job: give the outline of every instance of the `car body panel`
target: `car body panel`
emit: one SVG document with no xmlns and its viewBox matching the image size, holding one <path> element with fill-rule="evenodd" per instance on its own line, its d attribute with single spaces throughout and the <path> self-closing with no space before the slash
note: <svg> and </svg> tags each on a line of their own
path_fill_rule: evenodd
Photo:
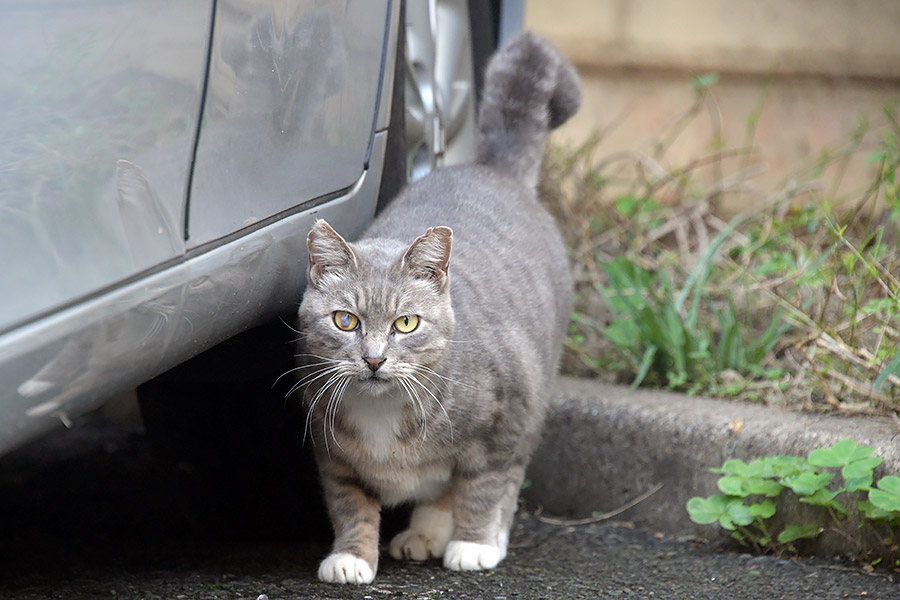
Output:
<svg viewBox="0 0 900 600">
<path fill-rule="evenodd" d="M 306 234 L 317 218 L 325 218 L 348 238 L 355 238 L 374 218 L 385 157 L 400 31 L 400 0 L 293 1 L 277 0 L 184 0 L 162 3 L 151 0 L 21 0 L 0 5 L 0 177 L 0 454 L 105 402 L 115 393 L 131 389 L 242 331 L 280 314 L 291 315 L 299 302 L 307 268 Z M 285 75 L 283 61 L 317 62 L 312 71 Z M 323 87 L 280 85 L 314 77 L 325 77 Z M 265 58 L 283 79 L 261 72 Z M 269 133 L 253 132 L 254 124 Z"/>
<path fill-rule="evenodd" d="M 197 120 L 199 116 L 212 10 L 211 0 L 160 3 L 153 0 L 124 0 L 120 2 L 39 1 L 0 4 L 0 241 L 0 332 L 115 284 L 184 252 L 180 222 L 184 209 Z M 164 160 L 144 163 L 142 157 L 164 148 Z M 155 192 L 147 182 L 163 180 L 171 184 Z"/>
<path fill-rule="evenodd" d="M 325 218 L 350 237 L 358 236 L 374 215 L 387 132 L 376 133 L 369 167 L 345 195 L 313 206 L 254 230 L 241 237 L 163 269 L 151 275 L 0 336 L 0 455 L 41 431 L 46 430 L 98 406 L 113 393 L 134 387 L 276 313 L 292 313 L 298 305 L 308 263 L 305 236 L 317 218 Z"/>
<path fill-rule="evenodd" d="M 349 235 L 358 235 L 374 216 L 387 135 L 379 104 L 390 100 L 390 89 L 381 89 L 386 56 L 395 56 L 398 0 L 287 3 L 276 0 L 247 2 L 190 0 L 160 4 L 152 0 L 61 2 L 48 0 L 0 7 L 0 61 L 3 67 L 22 62 L 0 74 L 0 102 L 18 112 L 0 116 L 0 256 L 15 258 L 0 261 L 0 450 L 0 455 L 43 431 L 99 406 L 113 394 L 136 386 L 228 338 L 279 313 L 293 312 L 304 285 L 307 262 L 305 237 L 316 218 L 325 217 Z M 329 84 L 298 86 L 291 101 L 278 100 L 266 77 L 227 81 L 227 72 L 211 77 L 200 127 L 208 49 L 231 53 L 230 70 L 240 61 L 234 51 L 210 41 L 215 19 L 225 32 L 230 19 L 242 22 L 241 35 L 273 33 L 266 45 L 295 41 L 300 47 L 277 55 L 289 61 L 309 61 L 307 33 L 323 45 L 311 56 L 323 69 L 291 77 L 327 77 L 339 67 L 344 71 Z M 221 103 L 236 95 L 248 102 L 223 113 Z M 272 132 L 277 122 L 287 123 L 284 140 Z M 197 233 L 185 244 L 186 223 Z M 292 8 L 308 9 L 307 21 Z M 189 185 L 195 152 L 194 187 Z M 293 102 L 293 113 L 277 112 Z M 264 133 L 249 134 L 255 123 Z"/>
<path fill-rule="evenodd" d="M 196 248 L 293 207 L 304 201 L 352 186 L 364 169 L 375 117 L 383 60 L 389 3 L 385 0 L 349 0 L 345 2 L 298 1 L 276 3 L 260 0 L 220 0 L 217 5 L 207 93 L 190 197 L 187 247 Z"/>
</svg>

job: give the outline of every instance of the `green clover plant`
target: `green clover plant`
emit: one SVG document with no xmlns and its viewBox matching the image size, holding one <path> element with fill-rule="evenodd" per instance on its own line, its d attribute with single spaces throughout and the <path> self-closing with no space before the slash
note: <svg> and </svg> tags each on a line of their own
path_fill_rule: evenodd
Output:
<svg viewBox="0 0 900 600">
<path fill-rule="evenodd" d="M 900 525 L 900 477 L 891 475 L 883 477 L 874 484 L 874 470 L 883 460 L 873 455 L 873 449 L 845 439 L 828 448 L 813 450 L 806 459 L 795 456 L 769 456 L 756 459 L 748 463 L 738 459 L 729 460 L 712 472 L 722 475 L 716 483 L 721 493 L 706 497 L 694 497 L 686 504 L 691 520 L 699 524 L 717 523 L 739 542 L 762 551 L 796 551 L 794 541 L 816 538 L 830 527 L 843 532 L 854 529 L 861 532 L 866 526 L 892 530 Z M 808 522 L 798 523 L 775 519 L 779 497 L 784 502 L 793 500 L 818 508 L 821 518 L 810 518 Z M 888 549 L 898 553 L 892 537 L 880 538 L 882 548 L 866 551 L 865 556 Z M 893 561 L 900 564 L 895 555 Z"/>
</svg>

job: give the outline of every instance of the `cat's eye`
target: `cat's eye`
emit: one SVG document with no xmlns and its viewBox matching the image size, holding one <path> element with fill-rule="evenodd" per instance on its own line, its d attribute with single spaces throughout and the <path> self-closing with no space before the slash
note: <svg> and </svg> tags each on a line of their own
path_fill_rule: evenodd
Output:
<svg viewBox="0 0 900 600">
<path fill-rule="evenodd" d="M 393 329 L 401 333 L 410 333 L 416 329 L 419 323 L 419 318 L 414 315 L 404 315 L 394 321 L 393 325 Z"/>
<path fill-rule="evenodd" d="M 335 325 L 342 331 L 353 331 L 357 329 L 359 325 L 359 319 L 352 313 L 344 311 L 335 311 L 333 314 L 333 320 Z"/>
</svg>

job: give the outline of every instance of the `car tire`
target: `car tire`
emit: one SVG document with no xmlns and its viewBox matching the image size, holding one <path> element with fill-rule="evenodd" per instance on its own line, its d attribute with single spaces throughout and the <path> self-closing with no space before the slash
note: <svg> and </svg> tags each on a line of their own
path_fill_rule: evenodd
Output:
<svg viewBox="0 0 900 600">
<path fill-rule="evenodd" d="M 432 2 L 401 3 L 401 22 L 395 59 L 390 123 L 377 211 L 381 211 L 408 182 L 416 180 L 437 167 L 465 162 L 474 159 L 477 127 L 476 116 L 484 69 L 496 45 L 497 3 L 480 0 L 439 0 Z"/>
</svg>

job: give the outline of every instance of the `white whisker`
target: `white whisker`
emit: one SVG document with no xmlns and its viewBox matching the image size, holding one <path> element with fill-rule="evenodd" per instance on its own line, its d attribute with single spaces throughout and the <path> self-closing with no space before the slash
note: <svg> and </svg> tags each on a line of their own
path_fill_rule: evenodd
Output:
<svg viewBox="0 0 900 600">
<path fill-rule="evenodd" d="M 414 374 L 410 376 L 410 380 L 419 385 L 434 401 L 440 408 L 448 422 L 451 446 L 454 438 L 452 421 L 450 418 L 442 402 L 438 399 L 437 395 Z M 424 373 L 420 373 L 422 376 L 427 377 Z"/>
<path fill-rule="evenodd" d="M 327 375 L 334 373 L 343 369 L 344 368 L 339 362 L 338 364 L 325 368 L 320 369 L 305 376 L 296 382 L 286 394 L 285 397 L 288 397 L 296 391 L 297 389 L 306 384 L 307 385 L 312 383 L 316 380 Z"/>
<path fill-rule="evenodd" d="M 418 414 L 421 414 L 422 425 L 421 426 L 421 443 L 424 444 L 427 436 L 427 412 L 423 403 L 409 382 L 409 376 L 403 375 L 398 377 L 397 381 L 404 389 L 412 402 L 415 409 Z"/>
<path fill-rule="evenodd" d="M 287 375 L 296 371 L 304 369 L 311 368 L 328 364 L 331 364 L 336 361 L 330 361 L 326 362 L 321 362 L 302 365 L 293 368 L 281 374 L 273 383 L 271 388 L 274 388 L 281 379 Z"/>
<path fill-rule="evenodd" d="M 333 420 L 329 423 L 329 412 L 336 411 L 335 400 L 335 383 L 342 382 L 345 378 L 344 374 L 338 371 L 333 374 L 317 392 L 310 407 L 310 413 L 315 405 L 324 395 L 331 388 L 331 393 L 325 408 L 323 420 L 323 435 L 326 446 L 326 452 L 331 452 L 328 443 L 328 425 L 332 424 L 332 437 L 334 437 Z"/>
<path fill-rule="evenodd" d="M 410 366 L 418 372 L 424 375 L 425 374 L 432 375 L 444 381 L 473 389 L 477 389 L 476 386 L 445 376 L 430 368 L 420 363 L 410 363 Z"/>
<path fill-rule="evenodd" d="M 295 333 L 299 335 L 303 336 L 307 335 L 305 333 L 295 328 L 283 319 L 284 318 L 279 317 L 279 320 L 289 329 Z"/>
</svg>

